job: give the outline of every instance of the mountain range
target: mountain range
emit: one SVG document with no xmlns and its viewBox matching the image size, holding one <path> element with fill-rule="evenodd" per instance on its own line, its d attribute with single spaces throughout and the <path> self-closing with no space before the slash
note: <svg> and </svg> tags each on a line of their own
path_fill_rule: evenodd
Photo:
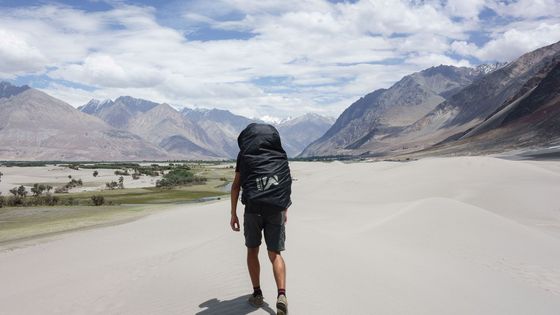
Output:
<svg viewBox="0 0 560 315">
<path fill-rule="evenodd" d="M 114 100 L 101 101 L 93 99 L 85 105 L 76 108 L 41 91 L 25 86 L 18 87 L 6 82 L 0 82 L 0 159 L 7 160 L 162 160 L 175 159 L 234 159 L 238 153 L 237 136 L 249 123 L 262 121 L 237 115 L 225 110 L 213 109 L 194 109 L 184 108 L 180 111 L 165 103 L 161 104 L 124 95 Z M 296 156 L 311 142 L 324 133 L 334 120 L 317 115 L 305 115 L 276 124 L 281 135 L 283 143 L 289 156 Z M 291 132 L 298 129 L 299 133 Z"/>
<path fill-rule="evenodd" d="M 507 64 L 482 65 L 476 68 L 445 66 L 433 67 L 405 77 L 387 89 L 380 89 L 366 95 L 347 108 L 326 133 L 307 147 L 301 157 L 351 155 L 376 156 L 419 156 L 432 155 L 483 154 L 508 151 L 524 148 L 542 148 L 560 144 L 560 111 L 558 75 L 560 63 L 560 42 L 530 52 Z"/>
<path fill-rule="evenodd" d="M 290 157 L 345 156 L 418 157 L 431 155 L 484 154 L 523 149 L 554 147 L 560 145 L 560 42 L 527 53 L 512 62 L 483 65 L 473 68 L 442 65 L 426 69 L 406 76 L 387 89 L 378 89 L 364 96 L 349 106 L 336 120 L 311 113 L 302 116 L 273 123 L 280 132 L 284 148 Z M 183 108 L 179 110 L 167 104 L 125 96 L 103 101 L 93 99 L 77 109 L 62 101 L 29 86 L 15 86 L 6 82 L 0 82 L 0 160 L 151 160 L 186 159 L 230 159 L 236 157 L 238 150 L 236 139 L 241 130 L 250 123 L 264 121 L 237 115 L 225 110 Z"/>
</svg>

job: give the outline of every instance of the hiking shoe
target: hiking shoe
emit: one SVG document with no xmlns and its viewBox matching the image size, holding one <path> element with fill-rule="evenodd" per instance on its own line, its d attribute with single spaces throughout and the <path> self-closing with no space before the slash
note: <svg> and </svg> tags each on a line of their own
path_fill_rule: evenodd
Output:
<svg viewBox="0 0 560 315">
<path fill-rule="evenodd" d="M 258 295 L 256 296 L 250 295 L 250 296 L 248 299 L 248 303 L 253 306 L 256 307 L 261 307 L 263 304 L 263 297 L 262 295 Z"/>
<path fill-rule="evenodd" d="M 277 315 L 286 315 L 288 312 L 288 308 L 287 310 L 288 304 L 287 299 L 285 295 L 280 295 L 278 298 L 276 306 L 277 308 Z"/>
</svg>

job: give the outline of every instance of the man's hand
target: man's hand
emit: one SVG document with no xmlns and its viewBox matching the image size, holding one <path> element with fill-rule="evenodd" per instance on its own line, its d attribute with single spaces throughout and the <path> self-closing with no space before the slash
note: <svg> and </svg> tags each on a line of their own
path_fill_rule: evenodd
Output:
<svg viewBox="0 0 560 315">
<path fill-rule="evenodd" d="M 288 216 L 287 212 L 288 214 L 288 209 L 285 209 L 285 219 L 284 224 L 286 224 L 288 220 Z"/>
<path fill-rule="evenodd" d="M 233 231 L 240 231 L 239 221 L 237 215 L 233 215 L 231 216 L 230 225 Z"/>
</svg>

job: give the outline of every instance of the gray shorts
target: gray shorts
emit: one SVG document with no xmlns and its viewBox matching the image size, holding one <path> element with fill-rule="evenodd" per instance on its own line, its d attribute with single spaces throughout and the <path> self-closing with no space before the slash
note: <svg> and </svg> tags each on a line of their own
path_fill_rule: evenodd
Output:
<svg viewBox="0 0 560 315">
<path fill-rule="evenodd" d="M 285 242 L 285 215 L 286 211 L 275 211 L 271 212 L 262 212 L 260 213 L 244 212 L 244 227 L 245 245 L 249 248 L 254 248 L 261 245 L 262 231 L 264 230 L 265 241 L 267 246 L 267 250 L 277 252 L 283 251 L 285 248 L 284 244 Z"/>
</svg>

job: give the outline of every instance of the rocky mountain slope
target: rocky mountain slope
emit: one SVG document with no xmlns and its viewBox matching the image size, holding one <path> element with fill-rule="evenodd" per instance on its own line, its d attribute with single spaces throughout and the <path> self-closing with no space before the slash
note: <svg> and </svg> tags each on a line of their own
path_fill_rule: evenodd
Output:
<svg viewBox="0 0 560 315">
<path fill-rule="evenodd" d="M 379 156 L 390 156 L 408 154 L 420 151 L 424 154 L 444 154 L 474 154 L 501 151 L 530 146 L 544 146 L 557 141 L 560 135 L 554 125 L 554 115 L 557 104 L 557 91 L 553 88 L 554 75 L 560 52 L 560 42 L 533 51 L 502 67 L 472 69 L 471 84 L 457 88 L 463 81 L 452 79 L 457 84 L 453 88 L 438 92 L 437 79 L 429 86 L 431 91 L 445 99 L 416 120 L 387 130 L 383 123 L 396 121 L 388 114 L 391 110 L 378 105 L 388 91 L 395 89 L 410 77 L 406 77 L 388 90 L 378 90 L 368 95 L 352 105 L 341 115 L 333 127 L 325 135 L 305 149 L 303 156 L 350 154 L 361 154 Z M 423 98 L 405 97 L 413 88 L 398 91 L 404 104 L 393 102 L 387 106 L 396 106 L 396 110 L 415 108 Z M 423 78 L 428 72 L 432 72 L 437 68 L 432 68 L 419 73 Z M 365 136 L 356 140 L 356 134 L 364 134 L 365 130 L 370 130 Z M 545 108 L 549 116 L 544 115 L 536 108 Z M 372 112 L 367 110 L 369 104 L 374 104 Z M 450 80 L 451 75 L 442 75 L 446 80 Z M 359 115 L 348 115 L 358 110 Z M 531 112 L 531 117 L 527 116 Z"/>
<path fill-rule="evenodd" d="M 237 137 L 240 131 L 252 122 L 262 122 L 256 119 L 251 119 L 223 110 L 184 109 L 180 112 L 168 104 L 161 104 L 128 96 L 120 97 L 114 100 L 92 100 L 77 110 L 71 106 L 38 90 L 26 86 L 18 87 L 6 82 L 0 82 L 0 159 L 39 160 L 134 160 L 183 159 L 212 159 L 235 158 L 238 152 Z M 307 115 L 286 122 L 278 127 L 290 157 L 296 154 L 328 128 L 328 121 L 317 115 Z"/>
<path fill-rule="evenodd" d="M 191 109 L 185 108 L 182 112 L 185 116 L 190 118 L 205 130 L 217 148 L 223 148 L 221 153 L 226 154 L 231 157 L 235 157 L 238 151 L 237 138 L 240 132 L 249 124 L 253 122 L 264 123 L 261 119 L 252 119 L 234 114 L 228 111 L 215 109 L 208 110 L 204 109 Z M 283 146 L 289 157 L 297 156 L 304 148 L 323 134 L 333 124 L 333 119 L 316 114 L 309 113 L 298 117 L 285 119 L 277 123 L 272 123 L 278 130 L 281 136 Z"/>
<path fill-rule="evenodd" d="M 201 159 L 227 157 L 218 153 L 211 140 L 203 129 L 168 104 L 160 104 L 145 112 L 138 115 L 129 122 L 128 131 L 136 134 L 168 151 L 175 158 L 179 158 Z"/>
<path fill-rule="evenodd" d="M 285 120 L 275 126 L 278 130 L 281 136 L 283 146 L 289 157 L 294 157 L 300 154 L 307 146 L 326 132 L 334 123 L 334 119 L 330 117 L 327 117 L 312 113 L 309 113 L 304 115 L 290 119 Z"/>
<path fill-rule="evenodd" d="M 257 121 L 252 119 L 234 114 L 226 110 L 212 109 L 196 109 L 184 108 L 181 112 L 184 117 L 194 122 L 206 133 L 209 142 L 217 154 L 235 159 L 239 150 L 237 143 L 237 138 L 240 132 L 249 124 Z"/>
<path fill-rule="evenodd" d="M 324 135 L 305 149 L 302 156 L 345 154 L 359 148 L 369 140 L 396 134 L 428 113 L 459 90 L 467 86 L 484 74 L 486 69 L 446 66 L 434 67 L 406 76 L 388 89 L 379 89 L 365 96 L 348 107 Z"/>
<path fill-rule="evenodd" d="M 166 157 L 166 152 L 144 140 L 139 136 L 123 130 L 116 129 L 97 118 L 80 112 L 68 104 L 35 89 L 27 87 L 18 88 L 7 83 L 2 83 L 0 99 L 0 159 L 9 160 L 106 160 L 125 160 L 160 159 Z"/>
<path fill-rule="evenodd" d="M 79 111 L 99 117 L 110 125 L 116 128 L 126 129 L 130 120 L 137 115 L 147 111 L 158 105 L 157 103 L 141 99 L 133 98 L 129 96 L 121 96 L 114 101 L 110 100 L 106 100 L 102 101 L 93 99 L 85 105 L 78 107 Z"/>
</svg>

